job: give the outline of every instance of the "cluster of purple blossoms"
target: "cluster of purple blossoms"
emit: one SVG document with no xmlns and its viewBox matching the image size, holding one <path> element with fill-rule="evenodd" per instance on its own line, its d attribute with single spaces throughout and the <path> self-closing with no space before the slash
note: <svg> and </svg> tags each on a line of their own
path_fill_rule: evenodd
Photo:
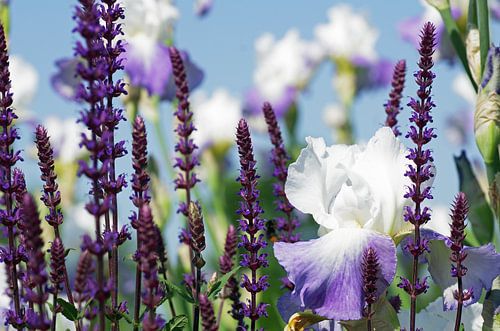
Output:
<svg viewBox="0 0 500 331">
<path fill-rule="evenodd" d="M 81 112 L 80 120 L 89 130 L 90 134 L 82 134 L 81 144 L 90 152 L 90 165 L 81 160 L 79 174 L 88 177 L 92 184 L 90 192 L 92 199 L 86 206 L 87 211 L 95 217 L 96 241 L 92 242 L 89 237 L 84 237 L 83 250 L 87 249 L 97 257 L 97 290 L 95 298 L 99 303 L 99 325 L 102 330 L 105 324 L 104 313 L 104 303 L 110 294 L 112 301 L 112 310 L 118 309 L 117 295 L 118 273 L 118 248 L 128 237 L 127 228 L 123 228 L 118 233 L 117 195 L 126 184 L 124 174 L 116 176 L 115 169 L 115 160 L 125 154 L 124 141 L 115 142 L 114 132 L 119 122 L 123 119 L 122 110 L 113 106 L 113 99 L 125 93 L 124 84 L 121 80 L 113 82 L 113 75 L 124 67 L 118 58 L 124 50 L 121 41 L 114 38 L 122 34 L 121 26 L 117 21 L 123 18 L 123 8 L 113 0 L 103 0 L 102 3 L 94 0 L 80 0 L 80 5 L 76 9 L 75 18 L 77 25 L 74 31 L 79 33 L 83 40 L 76 43 L 75 54 L 84 60 L 77 65 L 77 74 L 82 80 L 76 94 L 79 101 L 87 104 L 87 109 Z M 104 264 L 103 256 L 107 253 L 109 257 L 109 270 L 111 286 L 105 285 Z M 104 220 L 104 236 L 100 233 L 102 217 Z M 117 322 L 113 321 L 112 329 L 117 329 Z"/>
<path fill-rule="evenodd" d="M 16 226 L 20 218 L 19 207 L 14 204 L 16 200 L 21 201 L 22 198 L 19 192 L 25 190 L 24 181 L 24 177 L 21 171 L 14 169 L 17 161 L 22 161 L 19 151 L 13 150 L 13 144 L 19 137 L 17 130 L 13 125 L 13 122 L 17 117 L 13 110 L 12 105 L 13 101 L 11 89 L 11 84 L 9 66 L 9 56 L 7 50 L 7 42 L 4 29 L 0 24 L 0 124 L 1 128 L 0 143 L 0 190 L 2 193 L 1 201 L 2 207 L 0 210 L 0 221 L 4 226 L 5 232 L 8 239 L 8 247 L 2 247 L 0 253 L 0 261 L 6 264 L 8 272 L 9 285 L 9 289 L 8 293 L 12 300 L 11 310 L 7 312 L 7 322 L 15 327 L 23 323 L 25 319 L 23 309 L 21 309 L 20 293 L 18 283 L 20 267 L 19 264 L 24 256 L 23 252 L 24 248 L 18 245 L 16 238 L 17 234 Z"/>
<path fill-rule="evenodd" d="M 294 208 L 287 199 L 284 188 L 288 174 L 287 163 L 289 159 L 283 141 L 280 128 L 277 121 L 276 115 L 270 103 L 265 102 L 263 106 L 263 110 L 268 129 L 269 134 L 273 148 L 271 152 L 271 161 L 274 166 L 273 176 L 278 180 L 273 185 L 273 192 L 276 198 L 277 209 L 286 215 L 283 217 L 279 217 L 275 219 L 277 234 L 277 240 L 291 243 L 296 242 L 300 239 L 299 235 L 294 232 L 300 224 L 294 216 Z M 267 227 L 269 232 L 270 225 L 268 221 Z"/>
<path fill-rule="evenodd" d="M 264 239 L 264 234 L 258 232 L 266 230 L 265 220 L 259 217 L 263 212 L 258 200 L 259 196 L 259 192 L 257 188 L 257 180 L 259 177 L 256 172 L 256 162 L 254 156 L 251 138 L 247 122 L 242 118 L 238 124 L 236 136 L 240 163 L 240 175 L 238 179 L 242 187 L 239 193 L 241 200 L 238 212 L 242 217 L 240 221 L 240 229 L 243 233 L 240 240 L 239 246 L 244 248 L 247 253 L 241 255 L 240 265 L 251 270 L 251 276 L 243 275 L 241 286 L 249 292 L 251 297 L 248 303 L 243 303 L 243 314 L 251 320 L 251 331 L 255 330 L 256 326 L 256 321 L 262 316 L 268 316 L 266 311 L 268 304 L 262 303 L 257 303 L 257 294 L 265 290 L 269 287 L 268 278 L 266 275 L 258 277 L 257 272 L 258 268 L 268 267 L 267 254 L 259 252 L 268 245 Z"/>
<path fill-rule="evenodd" d="M 413 200 L 415 206 L 405 206 L 404 220 L 414 225 L 414 237 L 405 247 L 413 257 L 412 280 L 402 279 L 398 286 L 404 289 L 411 297 L 410 330 L 415 331 L 415 320 L 417 296 L 427 291 L 428 286 L 425 278 L 421 281 L 418 277 L 418 268 L 419 258 L 425 251 L 429 251 L 428 240 L 421 238 L 420 227 L 430 221 L 430 208 L 421 206 L 424 200 L 433 198 L 431 194 L 431 187 L 427 182 L 434 177 L 432 164 L 433 160 L 431 150 L 425 147 L 436 135 L 433 128 L 426 127 L 428 123 L 432 122 L 431 109 L 435 106 L 431 97 L 432 84 L 435 75 L 431 70 L 433 63 L 432 57 L 435 45 L 435 26 L 431 23 L 426 23 L 422 30 L 419 53 L 421 58 L 418 64 L 420 69 L 414 74 L 416 83 L 419 87 L 417 94 L 418 99 L 412 98 L 408 105 L 412 110 L 410 121 L 411 125 L 406 137 L 411 139 L 416 147 L 411 148 L 407 158 L 412 161 L 405 175 L 412 183 L 404 197 Z"/>
<path fill-rule="evenodd" d="M 401 108 L 400 104 L 404 87 L 406 71 L 406 60 L 401 60 L 396 63 L 394 69 L 393 76 L 391 84 L 392 89 L 389 95 L 389 99 L 384 105 L 385 111 L 387 115 L 385 123 L 386 126 L 391 127 L 396 137 L 402 135 L 397 126 L 397 116 L 402 108 Z"/>
</svg>

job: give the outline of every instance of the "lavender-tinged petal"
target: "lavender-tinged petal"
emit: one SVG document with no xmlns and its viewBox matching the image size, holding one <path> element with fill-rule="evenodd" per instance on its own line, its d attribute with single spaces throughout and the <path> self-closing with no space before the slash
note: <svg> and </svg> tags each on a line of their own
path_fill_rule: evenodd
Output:
<svg viewBox="0 0 500 331">
<path fill-rule="evenodd" d="M 75 58 L 65 58 L 58 60 L 55 64 L 58 70 L 51 78 L 51 82 L 52 86 L 56 92 L 64 98 L 69 100 L 74 101 L 76 96 L 78 86 L 81 84 L 81 79 L 77 75 L 76 71 L 77 65 L 81 62 L 78 58 L 74 57 Z"/>
<path fill-rule="evenodd" d="M 303 311 L 302 305 L 299 297 L 295 295 L 288 291 L 279 298 L 276 305 L 279 313 L 284 322 L 288 322 L 292 315 L 298 312 Z"/>
<path fill-rule="evenodd" d="M 290 244 L 278 242 L 274 246 L 275 256 L 288 273 L 288 278 L 296 285 L 292 295 L 299 297 L 302 309 L 312 309 L 316 314 L 337 320 L 353 320 L 362 318 L 364 303 L 362 268 L 363 253 L 366 248 L 371 247 L 376 250 L 379 257 L 381 272 L 377 285 L 378 293 L 382 292 L 394 278 L 396 266 L 396 252 L 394 243 L 390 237 L 372 231 L 356 228 L 334 230 L 318 239 Z"/>
<path fill-rule="evenodd" d="M 355 64 L 356 70 L 356 91 L 358 92 L 386 86 L 391 82 L 392 74 L 392 70 L 394 66 L 393 62 L 385 59 L 381 59 L 373 62 L 368 62 L 364 60 L 357 58 L 351 61 Z"/>
<path fill-rule="evenodd" d="M 260 115 L 262 110 L 262 104 L 268 100 L 272 105 L 277 117 L 280 118 L 287 112 L 297 99 L 298 95 L 298 91 L 297 88 L 291 86 L 286 88 L 284 92 L 278 99 L 274 100 L 269 100 L 262 95 L 257 88 L 253 88 L 246 92 L 245 96 L 244 107 L 244 112 L 248 114 L 256 115 Z"/>
<path fill-rule="evenodd" d="M 204 73 L 202 69 L 196 63 L 192 61 L 189 55 L 186 51 L 180 51 L 180 54 L 183 61 L 186 73 L 187 81 L 189 89 L 191 92 L 200 86 L 203 81 L 204 77 Z M 161 100 L 168 101 L 174 100 L 176 91 L 175 84 L 173 79 L 169 79 L 163 90 L 161 91 L 160 96 Z"/>
<path fill-rule="evenodd" d="M 500 274 L 500 255 L 496 251 L 492 243 L 478 247 L 472 247 L 464 246 L 464 252 L 468 255 L 463 264 L 468 268 L 466 275 L 462 278 L 464 290 L 473 289 L 473 298 L 464 302 L 464 306 L 470 305 L 478 301 L 481 295 L 482 289 L 488 290 L 491 289 L 493 280 Z M 449 258 L 451 251 L 449 247 L 451 243 L 448 238 L 432 231 L 422 231 L 422 237 L 430 241 L 430 251 L 426 255 L 429 265 L 428 269 L 435 283 L 444 290 L 443 299 L 443 306 L 445 310 L 455 310 L 457 307 L 457 302 L 453 296 L 453 292 L 457 287 L 457 279 L 451 276 Z"/>
</svg>

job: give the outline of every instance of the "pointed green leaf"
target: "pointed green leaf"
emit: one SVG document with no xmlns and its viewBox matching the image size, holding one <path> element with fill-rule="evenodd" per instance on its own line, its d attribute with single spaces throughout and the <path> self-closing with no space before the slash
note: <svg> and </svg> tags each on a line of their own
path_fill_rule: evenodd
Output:
<svg viewBox="0 0 500 331">
<path fill-rule="evenodd" d="M 163 329 L 163 331 L 181 331 L 185 329 L 188 324 L 188 320 L 187 316 L 183 315 L 178 315 L 173 318 L 169 321 L 168 321 Z"/>
<path fill-rule="evenodd" d="M 229 272 L 223 275 L 217 280 L 215 282 L 210 288 L 207 295 L 210 300 L 214 300 L 227 283 L 230 278 L 237 272 L 241 269 L 241 266 L 237 266 Z"/>
<path fill-rule="evenodd" d="M 73 321 L 77 320 L 78 318 L 78 312 L 77 310 L 72 304 L 61 298 L 57 299 L 58 304 L 63 308 L 62 313 L 68 320 Z"/>
<path fill-rule="evenodd" d="M 165 279 L 161 279 L 161 283 L 165 285 L 170 291 L 176 294 L 177 294 L 186 301 L 190 303 L 195 303 L 195 302 L 192 295 L 188 290 L 183 287 L 180 287 L 170 281 L 171 280 Z"/>
<path fill-rule="evenodd" d="M 476 178 L 471 165 L 464 151 L 459 157 L 455 157 L 455 162 L 459 176 L 459 180 L 460 190 L 466 194 L 469 201 L 470 208 L 468 217 L 470 226 L 475 237 L 480 245 L 490 242 L 493 234 L 494 220 L 492 211 L 481 188 L 477 179 Z"/>
</svg>

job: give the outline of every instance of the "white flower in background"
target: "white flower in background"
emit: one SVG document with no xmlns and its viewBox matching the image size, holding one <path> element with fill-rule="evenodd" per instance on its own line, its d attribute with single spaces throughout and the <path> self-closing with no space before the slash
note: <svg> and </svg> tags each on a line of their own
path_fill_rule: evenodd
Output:
<svg viewBox="0 0 500 331">
<path fill-rule="evenodd" d="M 127 42 L 131 47 L 134 56 L 142 59 L 142 62 L 149 66 L 153 65 L 158 42 L 163 42 L 168 38 L 168 34 L 179 17 L 179 11 L 170 0 L 122 0 L 123 5 L 127 14 L 123 24 L 123 28 Z"/>
<path fill-rule="evenodd" d="M 446 138 L 453 144 L 459 146 L 465 144 L 470 140 L 470 136 L 473 131 L 474 115 L 474 106 L 476 101 L 477 95 L 465 73 L 461 73 L 454 78 L 452 85 L 452 90 L 466 102 L 458 109 L 451 114 L 447 116 L 445 130 Z"/>
<path fill-rule="evenodd" d="M 24 113 L 20 118 L 25 118 L 30 115 L 29 112 L 29 108 L 37 89 L 39 77 L 35 67 L 20 57 L 14 55 L 10 57 L 10 63 L 9 67 L 11 75 L 13 98 L 13 107 L 18 115 Z"/>
<path fill-rule="evenodd" d="M 456 316 L 456 311 L 443 311 L 442 299 L 438 298 L 417 314 L 417 325 L 424 330 L 453 330 Z M 481 331 L 484 321 L 482 315 L 483 305 L 479 303 L 474 304 L 464 308 L 461 321 L 464 326 L 464 330 L 471 331 Z M 409 327 L 409 311 L 401 311 L 398 315 L 401 327 Z"/>
<path fill-rule="evenodd" d="M 197 126 L 197 130 L 193 134 L 194 141 L 199 146 L 205 146 L 222 142 L 229 143 L 234 142 L 234 129 L 242 115 L 242 104 L 241 100 L 229 94 L 227 90 L 220 88 L 213 92 L 211 98 L 205 92 L 199 92 L 194 94 L 191 100 L 191 105 L 194 115 L 194 121 L 202 124 Z"/>
<path fill-rule="evenodd" d="M 50 117 L 45 120 L 44 127 L 47 129 L 51 144 L 54 150 L 55 157 L 62 161 L 64 163 L 70 163 L 81 157 L 84 152 L 79 146 L 81 139 L 81 134 L 85 129 L 82 125 L 76 122 L 76 119 L 72 118 L 66 119 L 60 119 L 56 117 Z"/>
<path fill-rule="evenodd" d="M 360 57 L 371 62 L 377 58 L 375 50 L 375 44 L 378 38 L 379 33 L 374 27 L 370 25 L 364 16 L 356 12 L 348 5 L 343 4 L 332 7 L 328 11 L 329 23 L 318 25 L 315 29 L 315 37 L 330 57 L 340 57 L 350 59 Z"/>
<path fill-rule="evenodd" d="M 302 40 L 297 29 L 290 29 L 281 40 L 276 40 L 275 36 L 269 33 L 265 33 L 256 40 L 255 47 L 257 58 L 257 67 L 254 73 L 254 83 L 261 96 L 272 103 L 281 99 L 286 92 L 288 88 L 296 88 L 300 89 L 307 84 L 314 69 L 322 58 L 322 53 L 318 43 Z"/>
<path fill-rule="evenodd" d="M 323 118 L 327 125 L 331 127 L 338 127 L 345 124 L 347 119 L 347 111 L 339 104 L 328 104 L 324 109 L 323 114 Z"/>
</svg>

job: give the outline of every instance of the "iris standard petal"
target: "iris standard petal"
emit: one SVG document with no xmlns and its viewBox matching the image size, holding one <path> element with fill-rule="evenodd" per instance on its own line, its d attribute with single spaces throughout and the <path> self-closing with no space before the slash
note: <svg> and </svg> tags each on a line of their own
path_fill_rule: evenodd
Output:
<svg viewBox="0 0 500 331">
<path fill-rule="evenodd" d="M 347 180 L 347 169 L 353 164 L 355 157 L 359 152 L 359 148 L 355 146 L 336 145 L 327 148 L 323 138 L 318 138 L 306 137 L 307 147 L 302 150 L 296 162 L 291 164 L 288 171 L 288 177 L 285 186 L 285 192 L 290 202 L 299 210 L 304 213 L 312 214 L 317 223 L 329 229 L 336 229 L 339 225 L 331 213 L 335 199 L 342 186 Z"/>
<path fill-rule="evenodd" d="M 396 267 L 396 251 L 394 243 L 390 237 L 376 232 L 359 228 L 341 228 L 332 231 L 320 238 L 291 244 L 279 242 L 274 245 L 274 252 L 277 259 L 287 272 L 290 280 L 295 284 L 295 288 L 291 295 L 300 298 L 301 309 L 310 309 L 319 315 L 338 320 L 354 320 L 362 318 L 364 303 L 362 269 L 363 252 L 369 247 L 376 249 L 381 269 L 378 287 L 380 293 L 394 278 Z"/>
<path fill-rule="evenodd" d="M 478 247 L 472 247 L 464 246 L 464 252 L 468 255 L 463 263 L 468 269 L 467 273 L 463 278 L 463 288 L 468 289 L 472 288 L 474 294 L 472 298 L 464 303 L 464 307 L 470 305 L 478 301 L 481 295 L 482 289 L 488 290 L 491 289 L 493 280 L 500 274 L 500 255 L 496 251 L 492 243 Z M 427 253 L 427 258 L 429 265 L 429 272 L 435 283 L 441 287 L 444 291 L 443 296 L 443 308 L 446 310 L 453 310 L 457 308 L 457 303 L 453 296 L 453 291 L 457 289 L 457 279 L 450 276 L 451 262 L 448 262 L 451 254 L 449 247 L 449 239 L 446 237 L 429 230 L 422 231 L 422 237 L 430 240 L 430 253 Z"/>
</svg>

